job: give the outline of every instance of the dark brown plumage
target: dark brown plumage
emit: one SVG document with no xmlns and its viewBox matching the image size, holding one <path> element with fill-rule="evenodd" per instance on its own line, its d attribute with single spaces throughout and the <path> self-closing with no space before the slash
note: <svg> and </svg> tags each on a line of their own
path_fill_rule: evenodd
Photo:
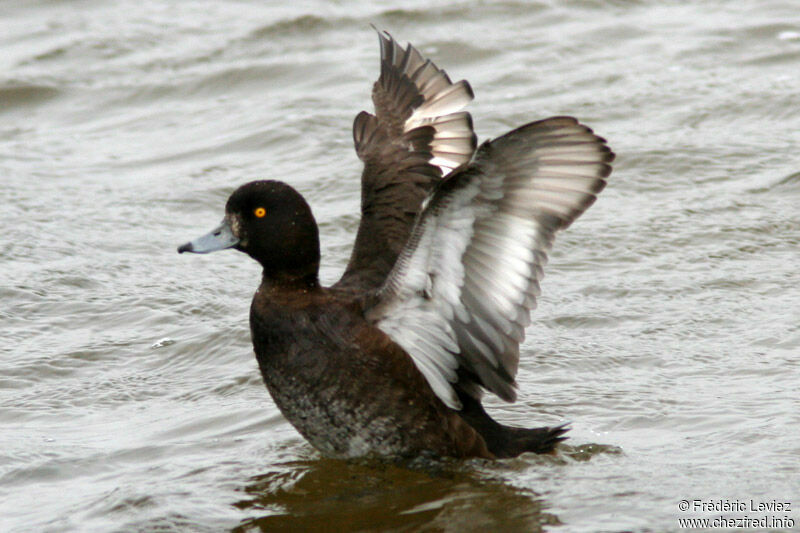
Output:
<svg viewBox="0 0 800 533">
<path fill-rule="evenodd" d="M 487 414 L 480 401 L 485 389 L 513 401 L 520 344 L 538 293 L 546 256 L 556 232 L 572 223 L 593 201 L 604 185 L 614 156 L 602 140 L 571 117 L 557 117 L 529 124 L 476 148 L 470 115 L 460 110 L 474 97 L 467 82 L 455 82 L 411 46 L 403 49 L 387 34 L 381 33 L 381 76 L 373 88 L 374 115 L 363 112 L 356 117 L 353 130 L 356 151 L 364 163 L 361 205 L 362 217 L 351 258 L 340 281 L 328 289 L 318 283 L 319 241 L 316 221 L 303 197 L 289 185 L 275 181 L 256 181 L 241 186 L 229 198 L 223 223 L 209 234 L 179 247 L 179 251 L 203 253 L 231 247 L 247 253 L 263 266 L 263 279 L 251 305 L 250 323 L 255 352 L 265 384 L 282 413 L 310 443 L 327 455 L 338 457 L 382 456 L 405 457 L 427 453 L 457 457 L 511 457 L 527 451 L 545 453 L 563 438 L 566 427 L 524 429 L 500 425 Z"/>
</svg>

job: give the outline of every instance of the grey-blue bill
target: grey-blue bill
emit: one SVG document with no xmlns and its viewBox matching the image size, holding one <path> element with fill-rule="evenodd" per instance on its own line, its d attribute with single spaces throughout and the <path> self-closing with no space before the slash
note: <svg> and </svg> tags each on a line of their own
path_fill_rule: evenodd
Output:
<svg viewBox="0 0 800 533">
<path fill-rule="evenodd" d="M 177 249 L 178 253 L 188 252 L 195 253 L 208 253 L 234 247 L 241 241 L 235 236 L 227 219 L 223 219 L 220 225 L 204 235 L 182 245 Z"/>
</svg>

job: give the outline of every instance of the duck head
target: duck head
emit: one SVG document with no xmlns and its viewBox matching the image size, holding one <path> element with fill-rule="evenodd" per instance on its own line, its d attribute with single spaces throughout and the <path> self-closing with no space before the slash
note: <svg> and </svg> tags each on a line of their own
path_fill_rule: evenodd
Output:
<svg viewBox="0 0 800 533">
<path fill-rule="evenodd" d="M 232 248 L 246 253 L 262 265 L 265 278 L 277 280 L 303 280 L 316 283 L 320 258 L 318 228 L 310 208 L 304 198 L 292 187 L 279 181 L 263 180 L 248 183 L 238 188 L 228 199 L 222 223 L 210 232 L 179 247 L 177 252 L 205 253 Z"/>
</svg>

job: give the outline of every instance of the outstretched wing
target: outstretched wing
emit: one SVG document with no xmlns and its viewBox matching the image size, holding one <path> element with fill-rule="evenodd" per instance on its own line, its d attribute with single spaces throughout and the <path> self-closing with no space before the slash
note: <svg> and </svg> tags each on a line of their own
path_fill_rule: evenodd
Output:
<svg viewBox="0 0 800 533">
<path fill-rule="evenodd" d="M 519 357 L 519 345 L 540 291 L 539 284 L 556 231 L 566 228 L 594 202 L 597 194 L 604 188 L 614 155 L 602 139 L 571 117 L 555 117 L 523 126 L 480 147 L 472 163 L 441 181 L 423 210 L 406 245 L 366 316 L 406 350 L 435 392 L 449 407 L 461 408 L 453 386 L 456 381 L 463 391 L 480 396 L 479 384 L 507 401 L 515 400 L 515 378 Z"/>
<path fill-rule="evenodd" d="M 357 154 L 364 163 L 362 178 L 361 221 L 349 263 L 337 287 L 364 290 L 377 289 L 384 280 L 406 242 L 422 201 L 442 176 L 471 159 L 476 146 L 470 114 L 460 111 L 474 96 L 467 81 L 452 83 L 446 73 L 427 60 L 410 43 L 404 50 L 388 33 L 379 32 L 381 51 L 381 74 L 373 89 L 372 97 L 376 115 L 362 112 L 355 119 L 353 131 Z"/>
</svg>

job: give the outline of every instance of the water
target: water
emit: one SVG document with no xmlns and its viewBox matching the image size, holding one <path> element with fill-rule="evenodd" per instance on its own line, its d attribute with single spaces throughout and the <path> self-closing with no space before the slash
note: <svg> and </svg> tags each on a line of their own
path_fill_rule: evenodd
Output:
<svg viewBox="0 0 800 533">
<path fill-rule="evenodd" d="M 257 2 L 0 2 L 0 297 L 0 356 L 0 531 L 307 530 L 678 531 L 680 518 L 726 514 L 679 511 L 679 500 L 791 501 L 792 511 L 729 514 L 786 517 L 800 525 L 800 362 L 800 254 L 800 16 L 794 3 L 775 0 L 701 3 L 639 1 L 382 3 L 379 7 L 363 1 L 283 5 Z M 527 456 L 504 462 L 398 466 L 324 460 L 281 418 L 262 385 L 250 347 L 246 313 L 259 276 L 256 264 L 233 252 L 203 257 L 177 256 L 174 248 L 218 222 L 228 193 L 244 181 L 267 177 L 286 180 L 306 195 L 320 221 L 325 282 L 336 280 L 346 261 L 357 224 L 360 167 L 349 132 L 356 112 L 367 109 L 379 59 L 372 23 L 417 46 L 454 77 L 470 79 L 477 96 L 471 110 L 481 139 L 550 114 L 574 114 L 606 137 L 619 156 L 608 187 L 596 205 L 558 240 L 522 354 L 519 403 L 489 402 L 498 420 L 525 426 L 572 420 L 571 438 L 555 457 Z"/>
</svg>

